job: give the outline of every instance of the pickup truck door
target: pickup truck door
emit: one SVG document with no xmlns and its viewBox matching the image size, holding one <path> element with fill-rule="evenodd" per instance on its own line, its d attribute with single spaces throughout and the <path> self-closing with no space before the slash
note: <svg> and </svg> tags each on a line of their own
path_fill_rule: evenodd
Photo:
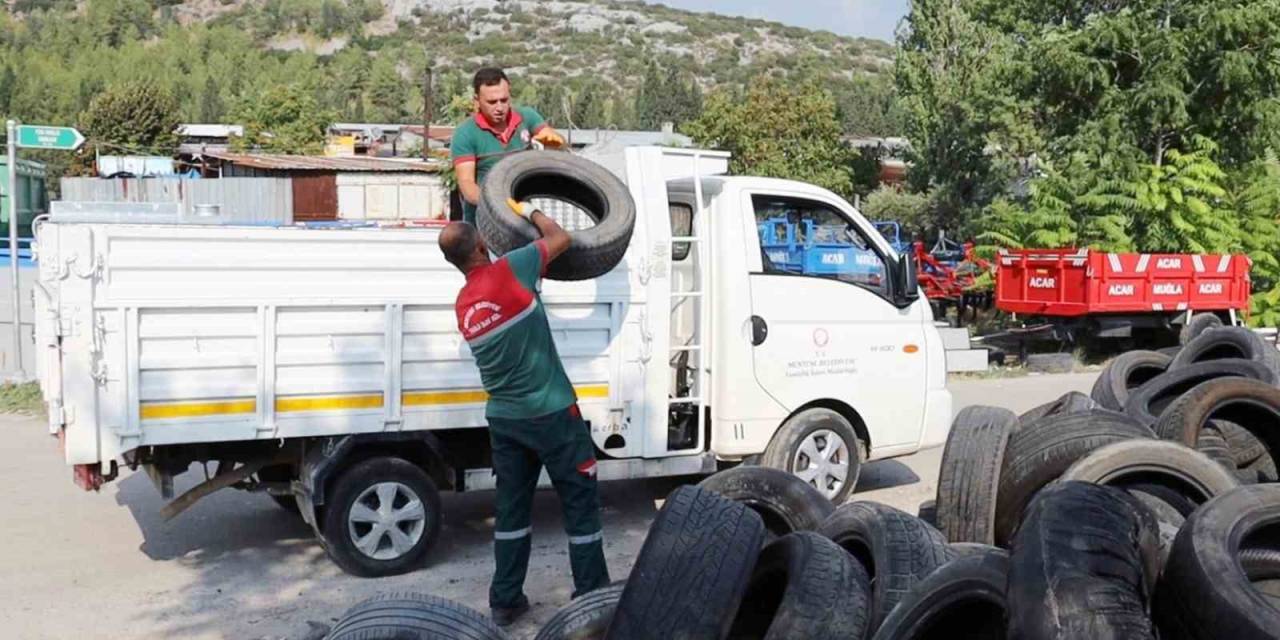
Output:
<svg viewBox="0 0 1280 640">
<path fill-rule="evenodd" d="M 869 227 L 859 224 L 846 203 L 783 194 L 747 193 L 743 206 L 754 212 L 758 244 L 746 243 L 748 254 L 754 372 L 758 384 L 790 412 L 814 400 L 837 399 L 850 405 L 863 419 L 875 448 L 918 443 L 925 407 L 926 365 L 923 324 L 918 309 L 899 309 L 890 302 L 891 288 L 888 252 Z"/>
</svg>

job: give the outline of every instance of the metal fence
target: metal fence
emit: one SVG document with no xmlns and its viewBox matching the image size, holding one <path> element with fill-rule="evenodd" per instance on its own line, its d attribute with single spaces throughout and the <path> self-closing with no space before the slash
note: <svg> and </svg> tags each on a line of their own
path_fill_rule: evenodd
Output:
<svg viewBox="0 0 1280 640">
<path fill-rule="evenodd" d="M 293 216 L 292 182 L 290 178 L 245 178 L 189 179 L 148 178 L 136 179 L 61 178 L 61 195 L 63 200 L 85 202 L 173 202 L 179 204 L 182 216 L 191 216 L 195 205 L 211 204 L 220 206 L 222 218 L 227 222 L 246 224 L 291 224 Z"/>
</svg>

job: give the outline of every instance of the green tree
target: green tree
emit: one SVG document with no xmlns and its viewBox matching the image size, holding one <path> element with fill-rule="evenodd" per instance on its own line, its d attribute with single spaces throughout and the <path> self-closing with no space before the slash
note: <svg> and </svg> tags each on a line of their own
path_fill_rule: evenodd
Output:
<svg viewBox="0 0 1280 640">
<path fill-rule="evenodd" d="M 678 127 L 696 118 L 702 109 L 703 96 L 695 80 L 688 78 L 673 66 L 664 73 L 656 64 L 649 64 L 647 68 L 635 102 L 635 111 L 639 126 L 644 129 L 655 130 L 669 122 Z"/>
<path fill-rule="evenodd" d="M 179 103 L 171 92 L 150 81 L 131 81 L 112 86 L 94 98 L 80 119 L 80 127 L 93 144 L 104 146 L 110 151 L 166 154 L 172 151 L 175 140 L 174 132 L 181 120 Z"/>
<path fill-rule="evenodd" d="M 320 107 L 312 94 L 295 85 L 284 85 L 270 88 L 262 94 L 244 99 L 238 104 L 231 118 L 245 126 L 245 135 L 233 142 L 238 149 L 251 149 L 255 148 L 274 153 L 307 154 L 319 153 L 323 148 L 327 128 L 334 119 L 334 114 Z"/>
<path fill-rule="evenodd" d="M 908 192 L 895 186 L 882 185 L 861 200 L 861 213 L 870 220 L 899 222 L 905 234 L 904 239 L 922 236 L 929 227 L 932 203 L 928 195 Z"/>
<path fill-rule="evenodd" d="M 732 151 L 731 170 L 735 173 L 802 180 L 825 187 L 845 197 L 853 195 L 853 181 L 851 168 L 852 150 L 842 141 L 840 124 L 835 117 L 835 100 L 827 90 L 810 83 L 794 84 L 781 79 L 762 77 L 753 82 L 746 91 L 722 90 L 711 94 L 701 116 L 686 126 L 685 131 L 700 145 Z"/>
<path fill-rule="evenodd" d="M 210 74 L 206 79 L 201 95 L 199 111 L 199 121 L 206 123 L 215 123 L 220 122 L 224 109 L 219 86 L 215 78 Z"/>
<path fill-rule="evenodd" d="M 397 123 L 403 121 L 407 115 L 405 106 L 407 83 L 396 68 L 395 62 L 384 56 L 380 56 L 373 64 L 368 90 L 371 109 L 369 115 L 377 122 Z"/>
</svg>

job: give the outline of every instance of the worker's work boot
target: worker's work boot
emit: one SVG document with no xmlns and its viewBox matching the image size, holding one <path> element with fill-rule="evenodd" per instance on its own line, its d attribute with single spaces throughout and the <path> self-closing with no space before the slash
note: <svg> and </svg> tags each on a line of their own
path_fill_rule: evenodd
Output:
<svg viewBox="0 0 1280 640">
<path fill-rule="evenodd" d="M 491 617 L 496 624 L 501 627 L 506 627 L 510 625 L 531 608 L 527 596 L 521 595 L 520 599 L 514 607 L 491 607 Z"/>
</svg>

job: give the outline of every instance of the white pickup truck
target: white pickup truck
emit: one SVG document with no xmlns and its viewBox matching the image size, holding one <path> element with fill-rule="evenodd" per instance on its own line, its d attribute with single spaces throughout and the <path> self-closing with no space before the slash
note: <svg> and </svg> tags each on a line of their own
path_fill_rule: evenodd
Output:
<svg viewBox="0 0 1280 640">
<path fill-rule="evenodd" d="M 162 216 L 128 215 L 92 205 L 56 203 L 52 216 L 39 224 L 36 336 L 39 381 L 49 408 L 49 431 L 57 436 L 78 485 L 91 490 L 117 477 L 120 465 L 144 468 L 170 503 L 163 509 L 170 518 L 214 490 L 231 487 L 268 493 L 284 506 L 298 509 L 342 567 L 370 576 L 412 569 L 433 542 L 441 517 L 438 489 L 480 490 L 493 488 L 481 382 L 454 320 L 453 304 L 463 279 L 436 248 L 438 229 L 327 229 L 166 223 Z M 558 347 L 595 440 L 602 480 L 705 473 L 746 460 L 788 469 L 836 501 L 850 494 L 863 461 L 908 454 L 945 442 L 951 413 L 941 341 L 913 279 L 915 272 L 848 203 L 827 190 L 795 181 L 727 176 L 727 153 L 647 147 L 626 149 L 621 172 L 638 210 L 633 239 L 621 263 L 601 278 L 578 282 L 545 281 L 543 291 Z M 174 500 L 173 477 L 208 461 L 218 463 L 209 478 Z"/>
</svg>

